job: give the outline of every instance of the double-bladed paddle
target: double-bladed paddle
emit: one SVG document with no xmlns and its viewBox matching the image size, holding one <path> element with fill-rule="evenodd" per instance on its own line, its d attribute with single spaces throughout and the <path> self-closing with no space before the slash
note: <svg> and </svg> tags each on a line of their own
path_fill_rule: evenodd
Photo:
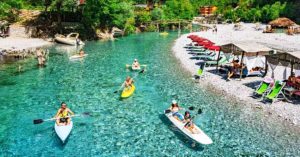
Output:
<svg viewBox="0 0 300 157">
<path fill-rule="evenodd" d="M 49 119 L 37 119 L 33 120 L 33 124 L 40 124 L 44 122 L 49 121 L 55 120 L 58 118 L 51 118 Z M 77 114 L 65 117 L 66 118 L 75 117 L 84 116 L 88 116 L 91 114 L 88 112 L 84 112 L 80 114 Z"/>
<path fill-rule="evenodd" d="M 203 109 L 199 108 L 197 114 L 202 114 L 202 110 Z M 187 109 L 191 110 L 191 111 L 195 109 L 193 106 L 191 106 Z"/>
<path fill-rule="evenodd" d="M 146 70 L 142 69 L 139 73 L 138 71 L 138 74 L 132 78 L 132 79 L 136 78 L 139 74 L 144 72 Z M 124 86 L 124 82 L 119 89 L 113 92 L 115 93 L 119 92 L 123 87 Z"/>
</svg>

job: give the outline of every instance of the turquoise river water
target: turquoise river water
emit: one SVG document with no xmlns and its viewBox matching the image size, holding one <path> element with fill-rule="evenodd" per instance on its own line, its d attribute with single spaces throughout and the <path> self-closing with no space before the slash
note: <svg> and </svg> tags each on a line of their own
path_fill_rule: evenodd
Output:
<svg viewBox="0 0 300 157">
<path fill-rule="evenodd" d="M 50 58 L 46 68 L 38 68 L 34 59 L 19 62 L 0 66 L 0 156 L 129 156 L 229 156 L 300 156 L 300 133 L 273 118 L 267 117 L 260 111 L 250 109 L 239 103 L 231 103 L 220 96 L 196 86 L 189 73 L 180 66 L 178 61 L 172 54 L 171 49 L 173 42 L 177 37 L 175 33 L 165 37 L 160 36 L 156 33 L 147 33 L 138 35 L 132 35 L 113 42 L 87 42 L 84 49 L 88 55 L 85 59 L 77 61 L 71 61 L 67 58 L 72 54 L 72 49 L 62 46 L 50 46 Z M 168 107 L 172 99 L 177 99 L 184 107 L 193 106 L 197 109 L 202 107 L 203 113 L 195 118 L 195 123 L 203 129 L 212 139 L 214 143 L 210 145 L 196 144 L 177 130 L 162 113 Z M 74 126 L 67 143 L 63 145 L 54 132 L 54 122 L 47 122 L 37 125 L 32 124 L 32 119 L 43 118 L 49 118 L 53 116 L 60 105 L 60 101 L 65 101 L 75 113 L 91 112 L 90 116 L 78 118 L 73 118 Z M 125 69 L 125 63 L 131 63 L 134 58 L 138 58 L 141 64 L 148 64 L 146 72 L 136 77 L 136 90 L 133 96 L 124 100 L 120 100 L 120 95 L 113 92 L 118 89 L 127 75 L 135 77 L 136 73 Z M 17 72 L 18 65 L 22 66 L 21 72 Z"/>
</svg>

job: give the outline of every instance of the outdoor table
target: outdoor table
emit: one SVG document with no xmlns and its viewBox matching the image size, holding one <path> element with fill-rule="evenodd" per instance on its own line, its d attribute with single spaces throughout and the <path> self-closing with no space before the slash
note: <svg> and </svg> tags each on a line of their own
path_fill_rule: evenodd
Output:
<svg viewBox="0 0 300 157">
<path fill-rule="evenodd" d="M 284 94 L 290 97 L 292 97 L 292 96 L 296 90 L 295 88 L 291 87 L 285 87 L 284 89 L 283 87 Z"/>
</svg>

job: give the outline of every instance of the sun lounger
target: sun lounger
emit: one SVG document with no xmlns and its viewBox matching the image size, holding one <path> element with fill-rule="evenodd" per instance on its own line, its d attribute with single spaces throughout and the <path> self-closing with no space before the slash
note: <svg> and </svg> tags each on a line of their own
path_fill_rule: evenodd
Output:
<svg viewBox="0 0 300 157">
<path fill-rule="evenodd" d="M 204 46 L 199 46 L 194 45 L 190 46 L 184 46 L 184 48 L 189 49 L 202 49 L 203 47 Z"/>
<path fill-rule="evenodd" d="M 213 53 L 211 55 L 207 55 L 195 56 L 189 58 L 191 59 L 198 60 L 211 61 L 215 59 L 215 55 L 217 54 Z"/>
<path fill-rule="evenodd" d="M 278 79 L 275 83 L 275 85 L 273 87 L 264 98 L 265 103 L 267 101 L 271 101 L 271 103 L 272 103 L 278 100 L 284 100 L 282 99 L 288 100 L 282 91 L 282 90 L 284 87 L 286 83 L 281 81 L 278 81 Z M 278 97 L 281 96 L 283 97 Z"/>
<path fill-rule="evenodd" d="M 188 53 L 188 54 L 197 55 L 208 55 L 212 54 L 212 53 L 208 51 L 198 52 L 191 51 L 189 52 Z"/>
<path fill-rule="evenodd" d="M 212 66 L 217 65 L 217 63 L 220 65 L 227 64 L 228 62 L 225 56 L 223 56 L 219 58 L 219 63 L 216 61 L 218 60 L 206 61 L 203 60 L 197 63 L 194 64 L 199 65 L 205 62 L 207 67 L 208 65 L 209 67 Z"/>
<path fill-rule="evenodd" d="M 228 62 L 225 56 L 222 56 L 219 60 L 219 62 L 216 61 L 218 60 L 212 61 L 208 61 L 207 60 L 206 65 L 212 66 L 213 65 L 218 65 L 216 64 L 221 65 L 229 63 Z"/>
<path fill-rule="evenodd" d="M 263 81 L 262 81 L 258 87 L 256 89 L 253 94 L 254 99 L 255 98 L 260 97 L 267 93 L 267 91 L 269 91 L 271 87 L 272 82 L 271 84 L 271 82 L 266 82 L 265 80 Z"/>
<path fill-rule="evenodd" d="M 203 48 L 196 48 L 194 49 L 187 49 L 187 51 L 192 52 L 205 52 L 207 50 Z"/>
<path fill-rule="evenodd" d="M 247 73 L 243 72 L 243 77 L 247 77 L 260 76 L 260 77 L 264 75 L 264 72 L 262 71 L 250 71 L 252 72 L 248 71 Z M 240 76 L 240 72 L 238 71 L 239 72 L 235 73 L 236 76 Z"/>
</svg>

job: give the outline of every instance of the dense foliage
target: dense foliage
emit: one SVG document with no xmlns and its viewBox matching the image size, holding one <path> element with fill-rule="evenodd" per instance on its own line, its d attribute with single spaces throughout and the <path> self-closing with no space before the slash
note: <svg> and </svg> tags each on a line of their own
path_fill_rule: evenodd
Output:
<svg viewBox="0 0 300 157">
<path fill-rule="evenodd" d="M 86 0 L 86 4 L 83 6 L 77 6 L 77 0 L 1 0 L 0 7 L 0 19 L 9 19 L 12 21 L 17 20 L 16 13 L 19 9 L 37 9 L 47 11 L 55 11 L 59 13 L 66 12 L 80 12 L 82 15 L 81 22 L 93 28 L 110 28 L 114 26 L 124 29 L 130 32 L 134 31 L 136 26 L 152 23 L 150 21 L 165 20 L 190 19 L 199 14 L 199 7 L 202 6 L 213 5 L 218 7 L 217 13 L 224 19 L 228 19 L 235 21 L 258 22 L 256 21 L 267 22 L 281 16 L 288 17 L 300 23 L 300 1 L 298 0 Z M 148 4 L 151 8 L 136 7 L 135 4 Z"/>
<path fill-rule="evenodd" d="M 293 12 L 293 10 L 297 10 L 296 8 L 292 9 L 296 3 L 299 3 L 295 0 L 294 2 L 292 1 L 284 1 L 262 0 L 204 0 L 200 1 L 194 0 L 194 3 L 199 6 L 204 5 L 214 5 L 218 7 L 218 13 L 224 15 L 224 18 L 233 20 L 234 21 L 240 20 L 250 22 L 254 22 L 258 21 L 267 22 L 271 20 L 275 19 L 281 16 L 286 16 L 296 20 L 296 17 L 293 15 L 297 12 Z M 298 14 L 299 16 L 299 11 Z"/>
</svg>

